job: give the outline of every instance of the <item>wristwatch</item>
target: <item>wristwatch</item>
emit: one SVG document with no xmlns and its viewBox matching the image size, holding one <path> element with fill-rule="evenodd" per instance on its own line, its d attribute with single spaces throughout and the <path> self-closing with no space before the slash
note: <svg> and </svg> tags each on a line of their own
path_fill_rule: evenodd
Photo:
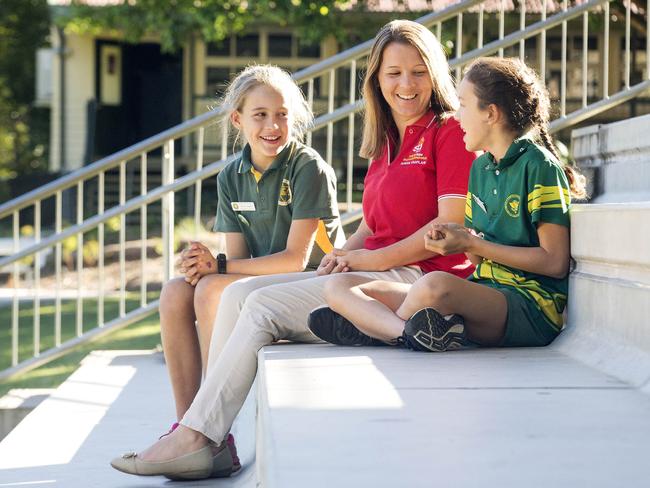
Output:
<svg viewBox="0 0 650 488">
<path fill-rule="evenodd" d="M 219 253 L 217 256 L 217 270 L 218 274 L 227 274 L 227 270 L 226 265 L 227 261 L 226 256 L 224 253 Z"/>
</svg>

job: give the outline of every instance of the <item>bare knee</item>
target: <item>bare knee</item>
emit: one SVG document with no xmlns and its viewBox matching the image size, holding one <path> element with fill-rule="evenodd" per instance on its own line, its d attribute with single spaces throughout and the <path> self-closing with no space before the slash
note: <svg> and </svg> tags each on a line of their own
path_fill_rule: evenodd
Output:
<svg viewBox="0 0 650 488">
<path fill-rule="evenodd" d="M 223 275 L 215 274 L 207 275 L 201 278 L 196 285 L 195 289 L 194 298 L 195 306 L 220 297 L 221 293 L 228 283 L 223 277 Z"/>
<path fill-rule="evenodd" d="M 432 307 L 440 311 L 444 311 L 447 307 L 450 295 L 451 282 L 455 277 L 445 272 L 440 271 L 436 271 L 428 274 L 418 280 L 412 287 L 409 293 L 412 299 L 416 300 L 423 307 L 427 306 Z"/>
<path fill-rule="evenodd" d="M 159 307 L 161 313 L 176 312 L 193 306 L 193 299 L 195 291 L 193 287 L 182 278 L 174 278 L 163 285 L 160 296 Z"/>
<path fill-rule="evenodd" d="M 358 284 L 356 279 L 354 277 L 342 274 L 338 274 L 330 277 L 326 282 L 323 290 L 325 299 L 328 305 L 333 308 L 337 308 L 350 292 L 351 289 Z"/>
</svg>

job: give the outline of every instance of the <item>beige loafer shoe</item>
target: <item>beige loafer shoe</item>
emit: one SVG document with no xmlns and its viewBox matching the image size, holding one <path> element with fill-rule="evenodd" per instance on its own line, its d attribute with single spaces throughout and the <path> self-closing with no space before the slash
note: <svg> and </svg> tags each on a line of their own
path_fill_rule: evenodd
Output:
<svg viewBox="0 0 650 488">
<path fill-rule="evenodd" d="M 234 444 L 234 438 L 230 435 L 226 445 L 212 457 L 212 468 L 208 478 L 220 478 L 229 477 L 237 472 L 241 469 L 241 465 L 237 456 Z M 165 476 L 169 479 L 175 481 L 188 479 L 184 475 L 174 474 L 166 474 Z"/>
<path fill-rule="evenodd" d="M 241 466 L 238 459 L 233 454 L 229 445 L 225 445 L 223 449 L 216 454 L 213 458 L 213 463 L 210 478 L 217 478 L 228 477 L 240 470 Z"/>
<path fill-rule="evenodd" d="M 166 461 L 156 462 L 145 461 L 138 458 L 136 453 L 130 452 L 112 460 L 110 464 L 114 468 L 124 473 L 143 476 L 153 476 L 160 475 L 165 476 L 171 479 L 204 479 L 210 477 L 213 469 L 213 458 L 210 446 L 207 446 L 197 451 Z"/>
</svg>

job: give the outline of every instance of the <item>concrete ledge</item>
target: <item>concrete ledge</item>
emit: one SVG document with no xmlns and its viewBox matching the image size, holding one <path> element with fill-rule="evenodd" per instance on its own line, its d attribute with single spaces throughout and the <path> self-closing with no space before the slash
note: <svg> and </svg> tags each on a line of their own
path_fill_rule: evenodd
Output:
<svg viewBox="0 0 650 488">
<path fill-rule="evenodd" d="M 574 130 L 572 134 L 571 151 L 574 158 L 590 181 L 589 193 L 593 196 L 592 201 L 597 203 L 620 202 L 638 202 L 650 200 L 650 137 L 650 114 L 605 125 L 596 125 Z"/>
<path fill-rule="evenodd" d="M 0 399 L 0 441 L 34 409 L 54 391 L 54 389 L 13 389 Z"/>
<path fill-rule="evenodd" d="M 482 349 L 441 354 L 417 353 L 389 348 L 346 348 L 328 345 L 273 345 L 261 350 L 258 382 L 260 417 L 265 420 L 257 441 L 264 449 L 257 459 L 263 487 L 423 487 L 440 486 L 467 487 L 641 487 L 647 485 L 646 458 L 650 435 L 650 398 L 634 388 L 571 357 L 555 348 L 519 349 Z"/>
<path fill-rule="evenodd" d="M 646 392 L 650 392 L 650 277 L 650 202 L 634 204 L 595 204 L 574 206 L 572 217 L 572 254 L 578 265 L 570 277 L 568 316 L 568 327 L 556 342 L 554 347 L 599 369 L 615 376 Z"/>
</svg>

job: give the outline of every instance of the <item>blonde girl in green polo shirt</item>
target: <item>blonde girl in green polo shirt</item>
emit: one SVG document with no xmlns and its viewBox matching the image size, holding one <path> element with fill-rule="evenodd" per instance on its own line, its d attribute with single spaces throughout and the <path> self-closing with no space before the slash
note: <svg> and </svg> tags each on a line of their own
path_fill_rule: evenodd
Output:
<svg viewBox="0 0 650 488">
<path fill-rule="evenodd" d="M 324 162 L 317 152 L 299 142 L 305 130 L 313 121 L 312 113 L 301 92 L 288 73 L 274 66 L 259 65 L 246 68 L 229 85 L 221 105 L 230 112 L 229 121 L 237 132 L 236 140 L 244 141 L 242 157 L 226 166 L 218 176 L 218 207 L 215 230 L 225 233 L 226 254 L 215 257 L 205 245 L 195 242 L 182 252 L 179 264 L 184 277 L 172 280 L 164 285 L 160 300 L 161 336 L 175 400 L 177 419 L 181 419 L 196 395 L 210 355 L 211 361 L 215 359 L 232 330 L 236 317 L 219 317 L 218 309 L 221 293 L 228 284 L 250 276 L 294 272 L 317 267 L 323 255 L 330 252 L 337 240 L 340 245 L 343 237 L 336 200 L 336 179 L 332 168 Z M 239 468 L 230 436 L 234 462 L 225 461 L 226 467 L 219 465 L 221 476 Z"/>
<path fill-rule="evenodd" d="M 431 272 L 410 285 L 376 281 L 349 289 L 333 287 L 326 290 L 328 304 L 334 312 L 328 328 L 316 320 L 317 329 L 309 325 L 316 334 L 335 343 L 374 344 L 403 344 L 415 350 L 438 352 L 470 346 L 543 346 L 549 344 L 563 328 L 563 311 L 566 305 L 570 255 L 569 210 L 572 197 L 585 198 L 584 179 L 574 168 L 561 163 L 548 133 L 549 101 L 547 92 L 533 70 L 517 59 L 481 58 L 471 64 L 458 88 L 460 107 L 456 115 L 463 131 L 466 150 L 486 152 L 472 164 L 466 202 L 465 226 L 454 224 L 433 224 L 425 237 L 425 249 L 444 255 L 464 252 L 477 268 L 467 280 L 442 271 Z"/>
</svg>

